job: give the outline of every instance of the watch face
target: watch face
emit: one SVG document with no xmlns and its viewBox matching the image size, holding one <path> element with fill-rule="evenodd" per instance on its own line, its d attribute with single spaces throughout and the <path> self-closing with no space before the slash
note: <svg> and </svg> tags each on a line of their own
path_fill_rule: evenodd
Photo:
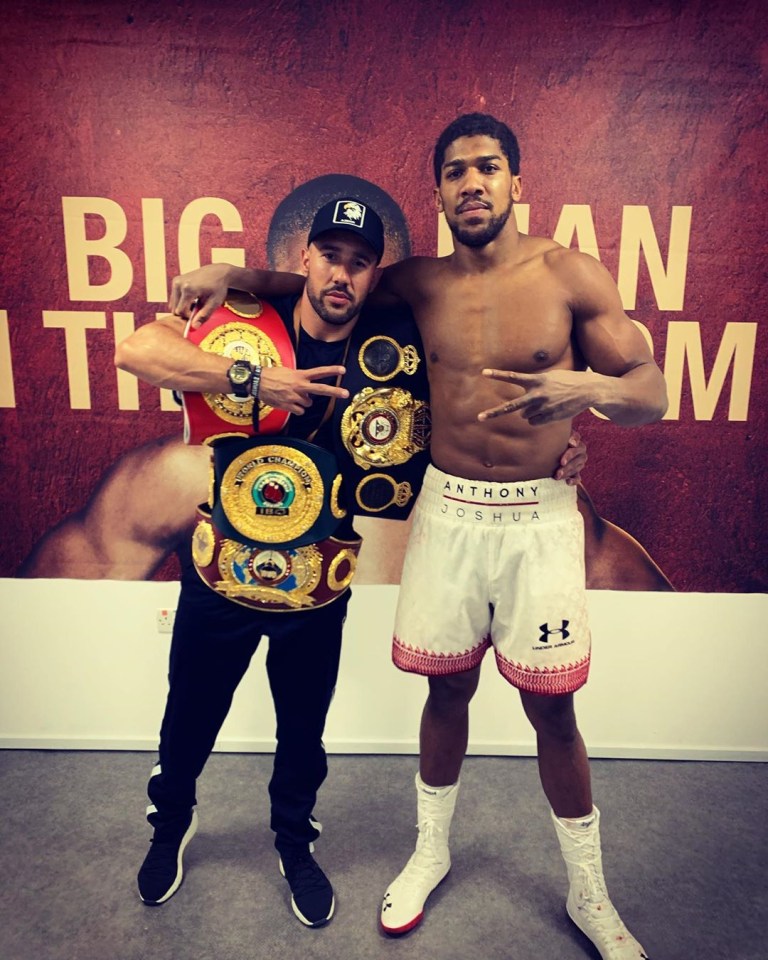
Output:
<svg viewBox="0 0 768 960">
<path fill-rule="evenodd" d="M 248 366 L 240 363 L 233 364 L 228 373 L 229 377 L 231 383 L 239 385 L 247 383 L 251 375 L 251 372 Z"/>
</svg>

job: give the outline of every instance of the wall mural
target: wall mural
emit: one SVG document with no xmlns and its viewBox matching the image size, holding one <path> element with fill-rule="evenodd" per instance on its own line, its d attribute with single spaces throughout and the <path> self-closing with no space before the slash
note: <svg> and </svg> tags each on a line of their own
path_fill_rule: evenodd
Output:
<svg viewBox="0 0 768 960">
<path fill-rule="evenodd" d="M 0 540 L 0 576 L 174 578 L 174 547 L 187 532 L 193 508 L 207 496 L 206 451 L 181 444 L 182 417 L 172 397 L 113 368 L 114 344 L 165 309 L 171 276 L 211 260 L 295 270 L 312 207 L 352 182 L 383 215 L 388 235 L 385 261 L 450 252 L 450 241 L 432 203 L 431 151 L 438 132 L 459 113 L 477 110 L 494 114 L 514 128 L 521 143 L 523 195 L 516 212 L 520 229 L 576 246 L 602 260 L 617 282 L 626 310 L 645 334 L 667 379 L 671 405 L 662 423 L 624 431 L 587 412 L 576 421 L 590 451 L 584 482 L 601 520 L 599 531 L 659 576 L 642 589 L 768 593 L 765 487 L 766 341 L 759 328 L 766 305 L 764 206 L 765 196 L 766 23 L 754 1 L 734 13 L 725 2 L 618 4 L 550 2 L 492 3 L 476 9 L 448 2 L 439 9 L 395 0 L 384 8 L 349 0 L 328 4 L 241 4 L 76 2 L 63 5 L 42 1 L 2 22 L 4 98 L 2 285 L 0 308 L 0 476 L 6 509 Z M 619 563 L 595 586 L 637 588 Z M 384 553 L 396 552 L 402 539 L 383 521 Z M 379 583 L 396 577 L 382 565 Z"/>
</svg>

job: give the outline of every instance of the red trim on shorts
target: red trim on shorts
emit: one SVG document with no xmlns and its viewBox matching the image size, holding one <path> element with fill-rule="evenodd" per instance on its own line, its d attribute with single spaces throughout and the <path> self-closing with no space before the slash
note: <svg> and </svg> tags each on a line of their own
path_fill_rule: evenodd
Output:
<svg viewBox="0 0 768 960">
<path fill-rule="evenodd" d="M 412 647 L 401 642 L 398 637 L 393 636 L 392 660 L 395 666 L 404 671 L 427 676 L 444 676 L 462 672 L 472 669 L 480 664 L 491 642 L 490 637 L 486 636 L 471 650 L 458 654 L 435 653 Z"/>
<path fill-rule="evenodd" d="M 516 662 L 507 660 L 495 651 L 496 660 L 499 671 L 505 679 L 518 689 L 522 691 L 548 695 L 572 693 L 585 684 L 589 673 L 590 654 L 575 663 L 551 668 L 530 667 Z"/>
</svg>

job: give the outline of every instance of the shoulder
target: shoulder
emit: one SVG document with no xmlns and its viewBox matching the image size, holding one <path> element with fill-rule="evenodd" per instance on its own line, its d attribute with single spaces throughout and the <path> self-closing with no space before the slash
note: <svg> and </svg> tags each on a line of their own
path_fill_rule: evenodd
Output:
<svg viewBox="0 0 768 960">
<path fill-rule="evenodd" d="M 595 272 L 594 268 L 604 270 L 596 259 L 573 248 L 567 248 L 550 238 L 520 234 L 518 264 L 537 263 L 553 273 L 560 279 L 575 281 Z"/>
<path fill-rule="evenodd" d="M 388 266 L 382 270 L 374 295 L 374 301 L 380 305 L 393 305 L 398 301 L 404 301 L 412 305 L 420 299 L 428 288 L 432 278 L 440 274 L 449 258 L 420 257 L 411 257 Z"/>
<path fill-rule="evenodd" d="M 557 244 L 554 249 L 546 250 L 545 257 L 548 268 L 555 276 L 565 290 L 572 309 L 577 311 L 581 309 L 591 310 L 597 306 L 623 312 L 617 287 L 610 273 L 602 263 L 591 255 L 569 248 L 565 248 Z"/>
<path fill-rule="evenodd" d="M 573 248 L 567 248 L 553 241 L 550 247 L 543 251 L 548 266 L 565 280 L 569 280 L 575 283 L 584 282 L 591 282 L 597 279 L 610 278 L 608 271 L 595 257 Z"/>
<path fill-rule="evenodd" d="M 414 256 L 402 260 L 383 269 L 382 274 L 382 279 L 395 278 L 399 279 L 408 278 L 415 278 L 428 275 L 443 268 L 450 257 L 440 257 Z"/>
</svg>

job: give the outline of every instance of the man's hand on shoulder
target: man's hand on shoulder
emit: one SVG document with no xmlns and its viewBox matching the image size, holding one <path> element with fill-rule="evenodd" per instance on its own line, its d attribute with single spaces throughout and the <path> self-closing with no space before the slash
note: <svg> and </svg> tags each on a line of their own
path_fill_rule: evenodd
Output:
<svg viewBox="0 0 768 960">
<path fill-rule="evenodd" d="M 233 268 L 228 264 L 217 263 L 207 265 L 173 278 L 169 303 L 169 308 L 174 315 L 190 320 L 192 326 L 196 327 L 209 318 L 213 311 L 224 303 L 230 284 L 230 275 Z"/>
<path fill-rule="evenodd" d="M 305 281 L 304 277 L 295 273 L 270 271 L 235 266 L 230 264 L 215 263 L 203 266 L 173 279 L 169 308 L 175 315 L 188 319 L 193 328 L 199 327 L 219 307 L 224 303 L 230 289 L 239 290 L 259 298 L 281 297 L 301 294 Z"/>
</svg>

